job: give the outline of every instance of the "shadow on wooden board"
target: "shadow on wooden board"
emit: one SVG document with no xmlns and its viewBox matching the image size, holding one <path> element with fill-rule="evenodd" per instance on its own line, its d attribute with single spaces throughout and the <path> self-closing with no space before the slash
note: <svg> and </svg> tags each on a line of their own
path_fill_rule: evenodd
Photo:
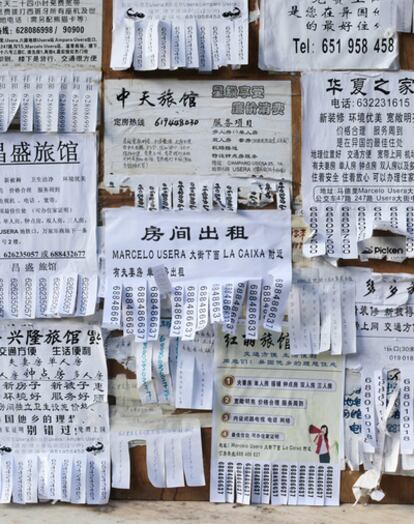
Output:
<svg viewBox="0 0 414 524">
<path fill-rule="evenodd" d="M 104 6 L 104 79 L 113 78 L 154 78 L 203 79 L 207 80 L 215 78 L 228 79 L 292 79 L 293 107 L 293 174 L 295 195 L 300 193 L 301 167 L 301 116 L 300 83 L 299 75 L 288 73 L 267 74 L 257 68 L 258 44 L 258 22 L 250 24 L 250 64 L 237 70 L 226 68 L 208 75 L 185 71 L 158 71 L 138 74 L 132 71 L 118 72 L 110 70 L 111 31 L 112 23 L 112 0 L 103 0 Z M 131 490 L 113 490 L 111 498 L 121 500 L 169 500 L 192 501 L 207 501 L 209 497 L 209 472 L 211 431 L 206 429 L 203 432 L 203 445 L 206 480 L 206 487 L 200 488 L 158 489 L 151 486 L 146 473 L 145 456 L 145 446 L 130 449 L 131 465 Z M 386 495 L 382 503 L 395 504 L 414 504 L 414 478 L 390 476 L 385 475 L 382 482 L 382 487 Z M 405 34 L 400 36 L 400 53 L 401 69 L 414 70 L 414 35 Z M 112 195 L 101 189 L 99 200 L 99 207 L 119 207 L 123 205 L 134 205 L 133 194 Z M 347 471 L 342 473 L 341 494 L 341 503 L 354 503 L 352 486 L 360 473 Z M 374 261 L 368 265 L 380 272 L 397 272 L 414 273 L 414 262 L 408 261 L 402 265 L 378 261 Z M 109 367 L 112 376 L 119 370 L 111 360 Z M 250 0 L 251 8 L 255 8 L 257 0 Z M 351 265 L 367 266 L 356 261 Z"/>
</svg>

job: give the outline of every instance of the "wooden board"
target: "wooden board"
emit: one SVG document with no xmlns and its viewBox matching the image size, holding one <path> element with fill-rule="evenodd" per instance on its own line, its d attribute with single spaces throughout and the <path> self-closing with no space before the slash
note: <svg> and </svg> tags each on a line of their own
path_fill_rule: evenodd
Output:
<svg viewBox="0 0 414 524">
<path fill-rule="evenodd" d="M 290 79 L 292 83 L 292 123 L 294 196 L 300 194 L 301 166 L 301 104 L 300 75 L 296 73 L 266 73 L 258 69 L 258 22 L 250 23 L 250 64 L 239 69 L 223 68 L 210 74 L 201 74 L 185 71 L 159 71 L 140 73 L 132 71 L 119 72 L 110 70 L 111 37 L 112 25 L 112 0 L 104 0 L 104 23 L 103 61 L 104 79 L 157 78 L 167 78 L 207 80 L 216 79 Z M 150 484 L 146 473 L 145 458 L 145 447 L 138 447 L 130 450 L 132 478 L 130 490 L 113 490 L 112 499 L 147 500 L 207 501 L 209 497 L 209 474 L 211 431 L 206 429 L 203 433 L 203 446 L 206 477 L 206 486 L 202 488 L 158 489 Z M 401 504 L 414 503 L 414 478 L 387 476 L 383 478 L 382 486 L 386 494 L 383 503 Z M 414 273 L 414 261 L 407 261 L 402 264 L 375 261 L 364 263 L 355 261 L 345 264 L 351 266 L 371 267 L 380 272 L 397 272 Z M 414 35 L 400 35 L 400 53 L 401 69 L 414 70 Z M 110 207 L 119 207 L 123 205 L 133 205 L 134 197 L 132 193 L 126 192 L 119 195 L 113 195 L 101 189 L 99 193 L 99 208 Z M 352 486 L 360 473 L 346 471 L 342 473 L 341 502 L 353 503 Z M 128 373 L 114 362 L 109 360 L 109 372 L 112 377 L 119 373 Z M 251 9 L 255 10 L 256 0 L 250 0 Z M 102 180 L 102 154 L 100 179 Z M 130 378 L 134 376 L 128 372 Z M 103 141 L 101 136 L 101 146 Z"/>
<path fill-rule="evenodd" d="M 335 522 L 335 524 L 373 524 L 395 522 L 412 522 L 412 507 L 400 505 L 386 506 L 360 506 L 324 507 L 262 506 L 245 506 L 225 504 L 210 504 L 206 502 L 160 501 L 130 501 L 112 501 L 106 506 L 73 505 L 61 503 L 53 504 L 39 504 L 24 506 L 13 504 L 3 505 L 1 512 L 2 522 L 16 524 L 43 524 L 47 522 L 76 522 L 80 524 L 99 522 L 99 524 L 156 524 L 161 523 L 180 524 L 191 523 L 214 524 L 236 520 L 238 524 L 249 524 L 253 522 L 263 524 L 318 524 Z"/>
</svg>

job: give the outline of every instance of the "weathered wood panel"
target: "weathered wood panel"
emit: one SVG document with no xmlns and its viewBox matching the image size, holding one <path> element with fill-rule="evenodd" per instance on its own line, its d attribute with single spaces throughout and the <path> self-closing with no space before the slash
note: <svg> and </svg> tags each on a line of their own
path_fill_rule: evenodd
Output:
<svg viewBox="0 0 414 524">
<path fill-rule="evenodd" d="M 293 109 L 293 165 L 294 195 L 299 194 L 301 175 L 301 107 L 300 74 L 287 73 L 270 75 L 259 70 L 257 65 L 258 49 L 258 22 L 250 23 L 250 64 L 239 69 L 224 68 L 210 74 L 198 74 L 186 71 L 160 71 L 141 73 L 130 71 L 121 72 L 111 71 L 109 67 L 111 46 L 112 14 L 112 0 L 104 0 L 104 54 L 103 59 L 104 79 L 115 78 L 142 78 L 215 79 L 292 79 Z M 116 499 L 153 500 L 182 500 L 195 501 L 208 500 L 208 494 L 211 430 L 203 430 L 203 441 L 204 457 L 207 485 L 203 488 L 159 489 L 152 487 L 146 474 L 145 459 L 145 447 L 131 448 L 132 474 L 131 490 L 113 490 L 112 497 Z M 382 483 L 386 496 L 383 503 L 414 503 L 414 478 L 385 476 Z M 414 273 L 414 261 L 408 261 L 403 264 L 374 261 L 368 264 L 353 262 L 346 264 L 373 268 L 377 271 Z M 414 35 L 403 34 L 401 38 L 401 69 L 414 70 Z M 99 208 L 133 205 L 133 194 L 127 192 L 120 195 L 112 195 L 101 189 L 99 203 Z M 357 472 L 344 472 L 342 475 L 341 502 L 354 502 L 352 486 L 358 476 Z M 120 366 L 113 362 L 109 362 L 109 373 L 113 376 L 121 371 Z M 251 8 L 255 8 L 256 0 L 250 0 Z"/>
</svg>

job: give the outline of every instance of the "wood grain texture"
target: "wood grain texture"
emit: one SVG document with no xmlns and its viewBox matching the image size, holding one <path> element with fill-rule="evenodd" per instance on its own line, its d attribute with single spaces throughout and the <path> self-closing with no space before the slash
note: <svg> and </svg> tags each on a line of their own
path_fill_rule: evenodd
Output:
<svg viewBox="0 0 414 524">
<path fill-rule="evenodd" d="M 357 506 L 347 505 L 339 508 L 331 507 L 253 506 L 246 506 L 226 504 L 211 504 L 204 502 L 165 501 L 161 502 L 147 501 L 131 501 L 112 501 L 106 506 L 88 506 L 64 504 L 40 504 L 25 506 L 14 504 L 3 505 L 0 510 L 0 521 L 9 524 L 42 524 L 46 522 L 88 524 L 92 523 L 107 524 L 158 524 L 162 523 L 177 524 L 192 524 L 196 523 L 213 524 L 220 522 L 237 522 L 237 524 L 250 524 L 254 523 L 267 524 L 320 524 L 324 523 L 347 524 L 380 524 L 394 522 L 412 522 L 412 506 L 383 506 Z"/>
<path fill-rule="evenodd" d="M 290 79 L 292 83 L 292 123 L 294 196 L 300 194 L 301 166 L 301 102 L 300 75 L 296 73 L 275 73 L 269 74 L 259 70 L 257 65 L 258 49 L 258 30 L 259 26 L 257 22 L 250 24 L 250 64 L 239 69 L 223 68 L 210 74 L 201 74 L 184 70 L 171 72 L 163 71 L 140 73 L 132 71 L 118 72 L 110 70 L 111 35 L 112 25 L 112 0 L 104 0 L 104 30 L 103 59 L 104 79 L 151 78 L 204 79 L 271 79 L 280 80 Z M 203 432 L 203 446 L 206 477 L 206 488 L 157 489 L 150 485 L 146 472 L 145 459 L 145 447 L 137 447 L 130 450 L 132 478 L 130 490 L 113 490 L 112 499 L 149 500 L 205 501 L 209 499 L 209 474 L 211 431 L 206 429 Z M 383 477 L 382 486 L 386 494 L 383 503 L 394 504 L 414 504 L 414 478 L 387 476 Z M 380 272 L 397 272 L 414 273 L 414 261 L 407 261 L 402 264 L 390 263 L 383 261 L 373 261 L 367 264 L 356 261 L 345 264 L 349 266 L 370 267 Z M 100 188 L 99 195 L 99 209 L 134 204 L 134 195 L 130 192 L 114 195 Z M 401 69 L 414 70 L 414 35 L 403 34 L 400 39 Z M 341 498 L 342 503 L 353 503 L 352 486 L 360 473 L 347 471 L 342 473 Z M 110 377 L 126 371 L 113 361 L 109 361 Z M 254 9 L 257 0 L 250 0 L 251 8 Z M 128 371 L 128 376 L 134 376 Z"/>
</svg>

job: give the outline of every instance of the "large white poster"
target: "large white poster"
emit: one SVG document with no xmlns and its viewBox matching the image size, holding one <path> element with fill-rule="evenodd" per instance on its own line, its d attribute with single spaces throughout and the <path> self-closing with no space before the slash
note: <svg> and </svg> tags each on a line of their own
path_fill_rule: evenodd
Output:
<svg viewBox="0 0 414 524">
<path fill-rule="evenodd" d="M 414 106 L 414 74 L 406 71 L 395 73 L 348 72 L 344 73 L 308 73 L 302 77 L 303 102 L 302 192 L 305 218 L 314 233 L 304 246 L 306 256 L 326 255 L 330 257 L 347 259 L 358 258 L 358 242 L 371 238 L 374 230 L 387 230 L 406 237 L 406 257 L 414 257 L 414 209 L 412 193 L 414 162 L 413 110 Z"/>
<path fill-rule="evenodd" d="M 258 177 L 291 180 L 291 83 L 287 81 L 209 81 L 137 80 L 109 80 L 105 82 L 105 179 L 109 185 L 112 175 L 169 175 L 184 176 L 205 175 L 245 177 Z"/>
<path fill-rule="evenodd" d="M 92 315 L 95 310 L 97 291 L 96 213 L 96 136 L 92 134 L 33 134 L 9 133 L 0 137 L 0 174 L 2 182 L 1 194 L 0 225 L 1 238 L 0 245 L 0 318 L 30 318 Z"/>
<path fill-rule="evenodd" d="M 344 377 L 344 358 L 327 355 L 290 357 L 290 336 L 285 330 L 277 334 L 261 329 L 258 341 L 246 341 L 241 329 L 233 336 L 218 331 L 216 342 L 211 475 L 211 498 L 213 502 L 304 505 L 339 505 L 340 466 L 342 455 L 342 406 Z"/>
<path fill-rule="evenodd" d="M 357 289 L 357 353 L 347 357 L 347 367 L 361 372 L 362 423 L 363 449 L 364 453 L 378 454 L 382 461 L 385 443 L 384 425 L 392 414 L 386 412 L 387 403 L 384 402 L 384 397 L 391 389 L 400 392 L 399 404 L 400 414 L 400 451 L 404 457 L 404 465 L 409 469 L 414 469 L 414 382 L 413 355 L 414 349 L 411 343 L 414 329 L 411 319 L 414 314 L 413 303 L 414 284 L 411 275 L 385 275 L 368 272 L 359 272 L 354 274 L 359 282 Z M 390 370 L 399 380 L 390 381 L 387 375 Z"/>
<path fill-rule="evenodd" d="M 35 503 L 39 500 L 63 501 L 78 504 L 107 504 L 110 492 L 110 477 L 109 422 L 107 398 L 107 371 L 100 327 L 66 320 L 57 322 L 46 321 L 7 323 L 0 323 L 0 503 L 12 502 L 21 504 Z"/>
<path fill-rule="evenodd" d="M 176 213 L 150 212 L 125 207 L 105 210 L 105 292 L 104 327 L 117 330 L 122 326 L 125 334 L 134 336 L 140 342 L 157 340 L 160 326 L 161 294 L 171 299 L 172 317 L 171 336 L 193 341 L 196 333 L 206 328 L 209 322 L 223 324 L 228 332 L 235 332 L 246 302 L 247 310 L 246 337 L 256 339 L 259 324 L 277 332 L 282 323 L 291 283 L 291 244 L 290 211 L 247 211 L 231 214 L 212 211 L 207 213 L 185 212 Z"/>
</svg>

